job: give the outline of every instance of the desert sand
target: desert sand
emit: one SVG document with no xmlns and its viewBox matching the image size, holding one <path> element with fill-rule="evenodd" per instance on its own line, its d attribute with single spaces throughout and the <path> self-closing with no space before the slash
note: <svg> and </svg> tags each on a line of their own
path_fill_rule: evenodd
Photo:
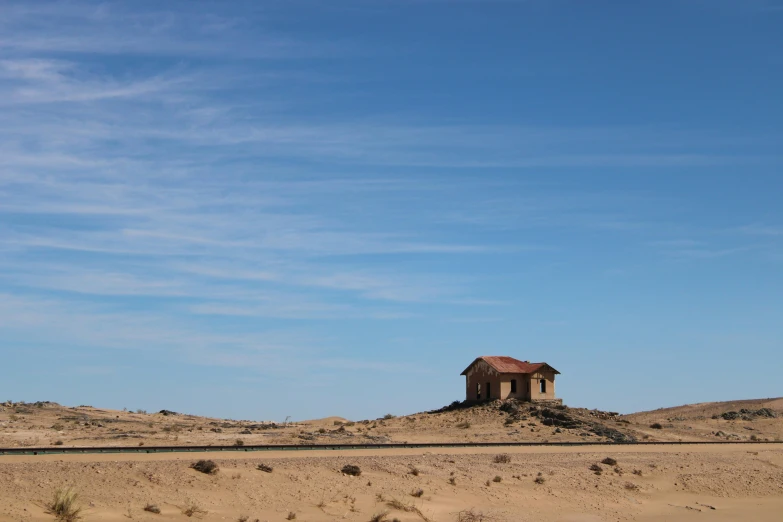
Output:
<svg viewBox="0 0 783 522">
<path fill-rule="evenodd" d="M 524 521 L 783 520 L 783 446 L 773 443 L 684 446 L 645 446 L 644 440 L 722 440 L 779 439 L 781 434 L 780 399 L 694 405 L 624 416 L 566 408 L 567 423 L 599 420 L 598 432 L 605 426 L 642 441 L 638 444 L 615 446 L 504 448 L 505 459 L 496 448 L 412 449 L 277 452 L 0 456 L 0 521 L 46 521 L 55 519 L 45 508 L 56 489 L 69 486 L 79 493 L 83 520 L 215 520 L 303 521 L 332 520 L 367 521 L 384 513 L 386 521 L 445 521 L 468 520 Z M 338 417 L 280 427 L 175 414 L 146 414 L 53 405 L 6 405 L 0 415 L 0 446 L 49 445 L 62 441 L 62 445 L 212 444 L 285 442 L 297 444 L 379 440 L 401 441 L 466 440 L 608 440 L 607 436 L 588 434 L 589 423 L 571 429 L 542 423 L 547 418 L 526 408 L 512 412 L 499 403 L 472 408 L 354 423 Z M 198 459 L 212 459 L 220 470 L 206 475 L 189 467 Z M 359 466 L 362 475 L 352 476 L 340 472 L 346 464 Z M 160 515 L 142 510 L 149 503 L 160 507 Z M 774 416 L 750 414 L 768 407 Z M 270 473 L 257 469 L 259 463 L 273 468 Z M 188 507 L 197 508 L 190 518 L 185 513 Z"/>
</svg>

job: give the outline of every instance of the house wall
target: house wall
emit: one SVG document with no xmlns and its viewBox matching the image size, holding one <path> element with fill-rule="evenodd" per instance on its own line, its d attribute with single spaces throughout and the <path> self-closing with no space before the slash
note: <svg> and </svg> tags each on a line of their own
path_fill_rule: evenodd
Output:
<svg viewBox="0 0 783 522">
<path fill-rule="evenodd" d="M 467 400 L 478 400 L 476 384 L 480 384 L 481 390 L 481 400 L 487 400 L 486 389 L 486 384 L 490 383 L 491 399 L 506 398 L 510 390 L 510 381 L 506 376 L 497 372 L 490 366 L 481 359 L 466 372 L 466 396 Z"/>
<path fill-rule="evenodd" d="M 530 396 L 530 400 L 551 400 L 555 399 L 555 376 L 554 372 L 548 371 L 542 371 L 529 375 L 531 395 Z M 540 382 L 542 379 L 546 381 L 546 393 L 540 393 Z"/>
</svg>

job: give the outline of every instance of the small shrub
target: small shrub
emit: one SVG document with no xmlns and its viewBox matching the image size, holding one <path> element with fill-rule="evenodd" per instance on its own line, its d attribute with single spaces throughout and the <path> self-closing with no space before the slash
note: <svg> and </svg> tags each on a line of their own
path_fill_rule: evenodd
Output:
<svg viewBox="0 0 783 522">
<path fill-rule="evenodd" d="M 273 471 L 272 467 L 263 463 L 261 463 L 257 465 L 257 469 L 264 472 L 269 473 Z"/>
<path fill-rule="evenodd" d="M 448 479 L 449 484 L 454 485 L 456 485 L 456 480 L 453 476 Z"/>
<path fill-rule="evenodd" d="M 249 516 L 245 515 L 241 515 L 237 520 L 237 522 L 248 522 L 249 518 Z"/>
<path fill-rule="evenodd" d="M 54 515 L 56 519 L 65 522 L 74 522 L 81 519 L 81 514 L 82 508 L 77 505 L 78 498 L 78 494 L 73 488 L 65 488 L 56 490 L 53 498 L 46 507 L 48 513 Z"/>
<path fill-rule="evenodd" d="M 597 464 L 593 464 L 588 468 L 592 471 L 597 475 L 601 475 L 603 471 L 603 467 L 602 469 L 601 466 Z"/>
<path fill-rule="evenodd" d="M 188 517 L 192 517 L 195 515 L 203 515 L 208 512 L 202 508 L 194 502 L 189 502 L 187 506 L 182 509 L 182 514 Z"/>
<path fill-rule="evenodd" d="M 385 511 L 378 512 L 373 515 L 370 519 L 370 522 L 383 522 L 389 514 L 389 510 L 383 510 Z"/>
<path fill-rule="evenodd" d="M 650 428 L 655 429 L 663 429 L 663 425 L 657 422 L 650 425 Z"/>
<path fill-rule="evenodd" d="M 457 424 L 456 425 L 457 428 L 463 429 L 467 429 L 471 427 L 471 423 L 467 421 L 464 421 Z"/>
<path fill-rule="evenodd" d="M 484 515 L 482 512 L 476 512 L 472 509 L 468 510 L 457 512 L 457 522 L 482 522 L 489 519 L 489 517 Z"/>
<path fill-rule="evenodd" d="M 485 486 L 489 487 L 491 486 L 491 482 L 492 481 L 488 480 L 485 482 Z"/>
<path fill-rule="evenodd" d="M 160 508 L 155 504 L 147 503 L 143 509 L 145 511 L 156 514 L 160 514 L 161 512 Z"/>
<path fill-rule="evenodd" d="M 328 431 L 323 427 L 318 429 L 318 433 L 323 434 L 324 434 Z"/>
<path fill-rule="evenodd" d="M 419 469 L 415 467 L 411 467 L 411 469 L 407 472 L 410 474 L 414 476 L 418 476 L 420 475 L 420 471 Z"/>
<path fill-rule="evenodd" d="M 639 490 L 639 486 L 631 482 L 627 482 L 624 484 L 624 488 L 627 490 L 635 491 Z"/>
<path fill-rule="evenodd" d="M 498 475 L 497 475 L 493 478 L 493 482 L 498 483 L 500 483 L 502 481 L 502 477 Z"/>
<path fill-rule="evenodd" d="M 56 446 L 60 446 L 64 444 L 65 443 L 61 440 L 56 440 L 58 441 L 54 441 L 52 444 Z"/>
<path fill-rule="evenodd" d="M 511 458 L 509 454 L 499 454 L 494 457 L 494 462 L 500 464 L 506 464 L 511 462 Z"/>
<path fill-rule="evenodd" d="M 414 489 L 411 493 L 410 492 L 411 496 L 418 498 L 422 497 L 424 493 L 424 490 L 420 488 L 415 490 Z"/>
<path fill-rule="evenodd" d="M 753 441 L 758 441 L 759 439 L 759 437 L 757 435 L 753 434 L 750 436 L 750 440 Z"/>
<path fill-rule="evenodd" d="M 190 466 L 194 470 L 207 474 L 214 474 L 219 471 L 219 467 L 214 461 L 210 460 L 200 460 Z"/>
<path fill-rule="evenodd" d="M 642 470 L 638 469 L 634 469 L 632 472 L 634 475 L 641 476 L 643 475 Z"/>
<path fill-rule="evenodd" d="M 244 441 L 241 439 L 236 439 L 234 446 L 241 447 L 239 446 L 244 446 Z"/>
<path fill-rule="evenodd" d="M 538 484 L 543 484 L 546 482 L 546 478 L 542 475 L 538 475 L 534 480 L 535 483 Z"/>
<path fill-rule="evenodd" d="M 288 520 L 295 520 L 297 516 L 295 512 L 289 512 L 286 518 Z"/>
<path fill-rule="evenodd" d="M 386 420 L 394 419 L 396 417 L 392 414 L 390 413 L 386 413 L 388 414 L 384 415 L 383 419 Z"/>
<path fill-rule="evenodd" d="M 617 461 L 613 458 L 609 457 L 607 457 L 601 461 L 604 464 L 610 466 L 615 466 L 617 465 Z"/>
<path fill-rule="evenodd" d="M 359 466 L 355 465 L 352 465 L 348 464 L 350 465 L 345 465 L 341 470 L 343 474 L 345 474 L 353 476 L 359 476 L 361 475 L 361 471 Z"/>
<path fill-rule="evenodd" d="M 51 429 L 56 431 L 60 431 L 64 429 L 64 425 L 59 423 L 57 423 L 53 425 L 52 424 Z"/>
</svg>

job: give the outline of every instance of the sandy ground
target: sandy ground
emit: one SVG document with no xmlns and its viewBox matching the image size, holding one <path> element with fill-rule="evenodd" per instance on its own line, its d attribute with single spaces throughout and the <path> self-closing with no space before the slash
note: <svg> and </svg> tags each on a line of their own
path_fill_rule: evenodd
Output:
<svg viewBox="0 0 783 522">
<path fill-rule="evenodd" d="M 65 446 L 220 445 L 364 443 L 403 442 L 572 441 L 609 441 L 602 428 L 641 441 L 692 441 L 715 440 L 740 441 L 774 441 L 783 438 L 783 399 L 755 400 L 691 405 L 621 416 L 601 411 L 569 408 L 560 412 L 581 423 L 578 428 L 546 424 L 547 420 L 524 404 L 519 412 L 502 411 L 500 401 L 465 409 L 352 422 L 338 417 L 333 417 L 284 425 L 270 423 L 209 418 L 169 412 L 141 413 L 94 408 L 89 406 L 67 407 L 51 403 L 21 404 L 0 403 L 0 447 L 37 447 L 58 444 Z M 720 417 L 722 413 L 744 410 L 755 411 L 765 407 L 779 413 L 777 418 L 753 416 L 729 420 Z"/>
<path fill-rule="evenodd" d="M 84 520 L 189 520 L 183 511 L 191 505 L 199 508 L 193 517 L 207 521 L 283 521 L 295 516 L 296 521 L 342 520 L 363 522 L 388 511 L 384 520 L 439 522 L 464 520 L 510 521 L 783 521 L 783 444 L 662 447 L 642 443 L 653 440 L 779 440 L 783 432 L 782 399 L 682 406 L 625 416 L 594 410 L 568 409 L 556 411 L 567 415 L 562 426 L 551 425 L 542 412 L 525 405 L 512 413 L 500 402 L 464 409 L 354 422 L 334 417 L 281 426 L 257 422 L 214 419 L 163 412 L 148 414 L 83 407 L 70 408 L 50 403 L 0 405 L 0 446 L 181 445 L 293 443 L 333 443 L 461 441 L 604 441 L 617 434 L 634 438 L 643 444 L 623 446 L 370 450 L 176 454 L 0 456 L 0 521 L 54 521 L 44 508 L 58 488 L 69 486 L 79 491 Z M 200 458 L 214 459 L 221 470 L 212 476 L 189 468 Z M 357 478 L 340 473 L 345 464 L 359 465 L 363 473 Z M 508 463 L 494 462 L 500 450 L 511 457 Z M 160 515 L 142 510 L 149 503 L 160 507 Z M 261 462 L 274 468 L 270 474 L 256 469 Z M 769 407 L 772 416 L 751 413 Z M 616 464 L 600 464 L 606 456 L 617 460 Z M 473 519 L 463 519 L 467 511 L 477 516 Z M 600 466 L 600 475 L 589 467 Z"/>
<path fill-rule="evenodd" d="M 202 454 L 197 458 L 213 458 L 220 467 L 218 474 L 206 475 L 189 468 L 195 457 L 187 454 L 148 455 L 0 456 L 0 521 L 54 520 L 43 508 L 57 487 L 71 485 L 81 493 L 86 520 L 188 520 L 182 510 L 195 502 L 204 512 L 198 515 L 202 520 L 238 520 L 242 515 L 261 520 L 286 520 L 290 513 L 296 513 L 296 520 L 369 520 L 374 514 L 388 510 L 388 520 L 457 520 L 460 511 L 472 510 L 496 521 L 751 520 L 780 522 L 783 511 L 783 447 L 767 444 L 735 446 L 691 446 L 687 449 L 631 446 L 604 448 L 514 448 L 507 451 L 510 463 L 494 463 L 496 452 L 489 448 L 425 451 L 409 450 L 367 450 L 242 453 L 227 459 L 224 453 Z M 420 510 L 422 515 L 389 507 L 387 503 L 395 499 Z M 618 460 L 616 465 L 599 464 L 603 474 L 597 475 L 588 468 L 608 456 Z M 359 465 L 363 473 L 357 478 L 339 472 L 345 464 Z M 148 503 L 157 504 L 163 512 L 158 516 L 141 510 Z M 273 467 L 271 474 L 255 469 L 260 462 Z M 421 498 L 410 495 L 418 489 L 424 490 Z"/>
</svg>

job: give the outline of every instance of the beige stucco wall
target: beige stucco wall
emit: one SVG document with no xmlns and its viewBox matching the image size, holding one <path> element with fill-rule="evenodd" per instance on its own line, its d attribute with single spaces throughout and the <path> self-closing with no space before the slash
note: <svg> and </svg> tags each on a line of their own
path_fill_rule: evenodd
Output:
<svg viewBox="0 0 783 522">
<path fill-rule="evenodd" d="M 534 373 L 530 377 L 531 382 L 530 384 L 531 394 L 530 399 L 535 400 L 544 399 L 548 400 L 555 399 L 555 373 L 548 371 Z M 540 393 L 540 380 L 543 379 L 546 381 L 546 393 Z"/>
<path fill-rule="evenodd" d="M 477 393 L 477 384 L 480 384 L 481 392 L 481 400 L 487 400 L 486 386 L 489 382 L 491 393 L 491 399 L 498 399 L 515 398 L 523 400 L 550 399 L 555 399 L 555 374 L 551 372 L 542 372 L 531 375 L 525 374 L 500 374 L 482 360 L 471 367 L 466 374 L 466 399 L 473 401 L 478 400 Z M 539 392 L 539 381 L 542 377 L 547 381 L 545 395 Z M 517 392 L 511 395 L 511 379 L 517 379 Z"/>
</svg>

